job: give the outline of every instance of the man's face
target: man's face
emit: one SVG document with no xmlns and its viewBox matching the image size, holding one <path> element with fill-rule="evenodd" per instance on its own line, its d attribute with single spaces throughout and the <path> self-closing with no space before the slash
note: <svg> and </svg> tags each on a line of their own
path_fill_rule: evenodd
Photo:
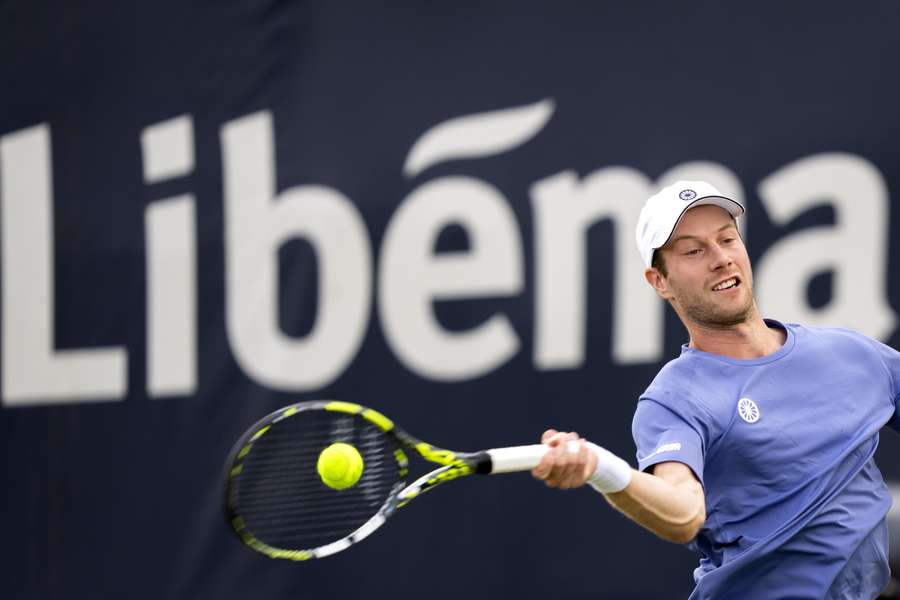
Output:
<svg viewBox="0 0 900 600">
<path fill-rule="evenodd" d="M 664 277 L 657 271 L 654 276 L 648 271 L 648 280 L 662 297 L 671 300 L 680 314 L 700 325 L 721 328 L 743 323 L 751 317 L 755 307 L 752 292 L 752 273 L 748 255 L 730 214 L 716 205 L 702 205 L 688 211 L 677 226 L 668 243 L 657 251 L 662 253 L 668 275 Z"/>
</svg>

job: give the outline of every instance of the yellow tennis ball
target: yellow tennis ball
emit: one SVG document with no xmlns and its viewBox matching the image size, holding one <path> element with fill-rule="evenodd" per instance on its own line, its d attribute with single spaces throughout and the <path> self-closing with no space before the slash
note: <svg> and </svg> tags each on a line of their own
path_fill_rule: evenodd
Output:
<svg viewBox="0 0 900 600">
<path fill-rule="evenodd" d="M 317 463 L 317 470 L 323 482 L 329 487 L 339 490 L 347 489 L 357 483 L 363 473 L 364 465 L 362 457 L 355 447 L 346 443 L 338 442 L 327 447 L 320 453 Z"/>
</svg>

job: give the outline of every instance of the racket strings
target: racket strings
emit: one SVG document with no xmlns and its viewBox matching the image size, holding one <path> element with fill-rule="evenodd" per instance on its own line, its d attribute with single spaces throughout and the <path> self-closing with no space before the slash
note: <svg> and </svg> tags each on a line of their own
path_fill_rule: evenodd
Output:
<svg viewBox="0 0 900 600">
<path fill-rule="evenodd" d="M 264 500 L 271 497 L 272 492 L 288 492 L 296 490 L 296 484 L 300 483 L 309 486 L 308 494 L 312 497 L 317 495 L 317 491 L 322 495 L 326 495 L 331 499 L 335 499 L 335 490 L 324 486 L 317 472 L 315 477 L 298 477 L 297 480 L 283 483 L 273 482 L 261 490 L 246 489 L 242 495 L 242 501 L 247 502 L 257 498 Z M 353 487 L 362 489 L 380 486 L 381 482 L 376 477 L 396 475 L 396 468 L 378 468 L 371 471 L 368 478 L 363 478 Z M 323 489 L 318 489 L 320 485 Z"/>
<path fill-rule="evenodd" d="M 256 504 L 265 504 L 274 507 L 279 501 L 272 498 L 274 493 L 288 496 L 297 489 L 293 483 L 290 485 L 273 485 L 262 491 L 247 491 L 242 494 L 241 499 L 242 505 L 246 508 Z M 311 488 L 305 495 L 308 501 L 320 498 L 330 502 L 332 506 L 338 506 L 342 504 L 340 498 L 333 489 L 316 490 L 315 486 L 321 484 L 322 481 L 302 480 L 300 485 L 307 485 Z M 381 492 L 381 482 L 361 482 L 356 484 L 357 491 L 373 492 Z M 354 497 L 349 502 L 354 505 L 358 505 L 358 499 Z"/>
<path fill-rule="evenodd" d="M 276 422 L 254 442 L 243 461 L 239 474 L 232 479 L 229 497 L 233 512 L 242 517 L 248 532 L 270 546 L 287 549 L 314 549 L 348 536 L 374 516 L 387 500 L 399 479 L 399 468 L 394 453 L 398 446 L 394 439 L 360 416 L 311 409 Z M 317 461 L 322 450 L 337 441 L 353 445 L 362 454 L 364 469 L 356 485 L 343 490 L 335 490 L 325 485 L 317 472 Z"/>
</svg>

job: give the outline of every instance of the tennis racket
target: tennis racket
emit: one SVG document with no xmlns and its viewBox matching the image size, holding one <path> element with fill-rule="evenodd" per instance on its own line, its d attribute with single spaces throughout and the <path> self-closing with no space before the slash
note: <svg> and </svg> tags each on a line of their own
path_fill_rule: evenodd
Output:
<svg viewBox="0 0 900 600">
<path fill-rule="evenodd" d="M 250 548 L 272 558 L 301 561 L 328 556 L 343 550 L 367 537 L 399 509 L 435 486 L 470 474 L 491 474 L 530 470 L 538 464 L 550 447 L 540 444 L 463 453 L 438 448 L 411 436 L 377 411 L 357 404 L 335 401 L 308 401 L 287 406 L 264 417 L 243 434 L 232 450 L 225 467 L 224 506 L 226 520 L 241 540 Z M 358 451 L 363 461 L 363 471 L 356 483 L 345 489 L 335 489 L 325 484 L 316 467 L 322 450 L 338 442 L 351 445 Z M 441 466 L 407 484 L 410 454 Z"/>
</svg>

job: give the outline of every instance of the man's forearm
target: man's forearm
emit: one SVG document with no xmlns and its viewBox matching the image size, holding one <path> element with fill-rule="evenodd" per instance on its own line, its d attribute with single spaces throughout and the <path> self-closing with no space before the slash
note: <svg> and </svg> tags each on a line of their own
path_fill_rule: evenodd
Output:
<svg viewBox="0 0 900 600">
<path fill-rule="evenodd" d="M 678 479 L 674 482 L 644 472 L 634 471 L 629 485 L 622 491 L 604 495 L 609 503 L 631 519 L 662 538 L 677 543 L 687 543 L 695 537 L 705 521 L 705 502 L 701 486 L 696 480 Z"/>
<path fill-rule="evenodd" d="M 653 466 L 653 474 L 633 470 L 623 460 L 598 447 L 586 442 L 573 433 L 548 430 L 542 435 L 542 442 L 551 448 L 531 473 L 549 486 L 567 489 L 579 487 L 587 483 L 602 493 L 612 505 L 631 519 L 664 539 L 678 543 L 685 543 L 695 538 L 705 521 L 705 498 L 702 486 L 689 466 L 678 461 L 664 461 Z M 569 445 L 576 441 L 576 451 Z"/>
</svg>

